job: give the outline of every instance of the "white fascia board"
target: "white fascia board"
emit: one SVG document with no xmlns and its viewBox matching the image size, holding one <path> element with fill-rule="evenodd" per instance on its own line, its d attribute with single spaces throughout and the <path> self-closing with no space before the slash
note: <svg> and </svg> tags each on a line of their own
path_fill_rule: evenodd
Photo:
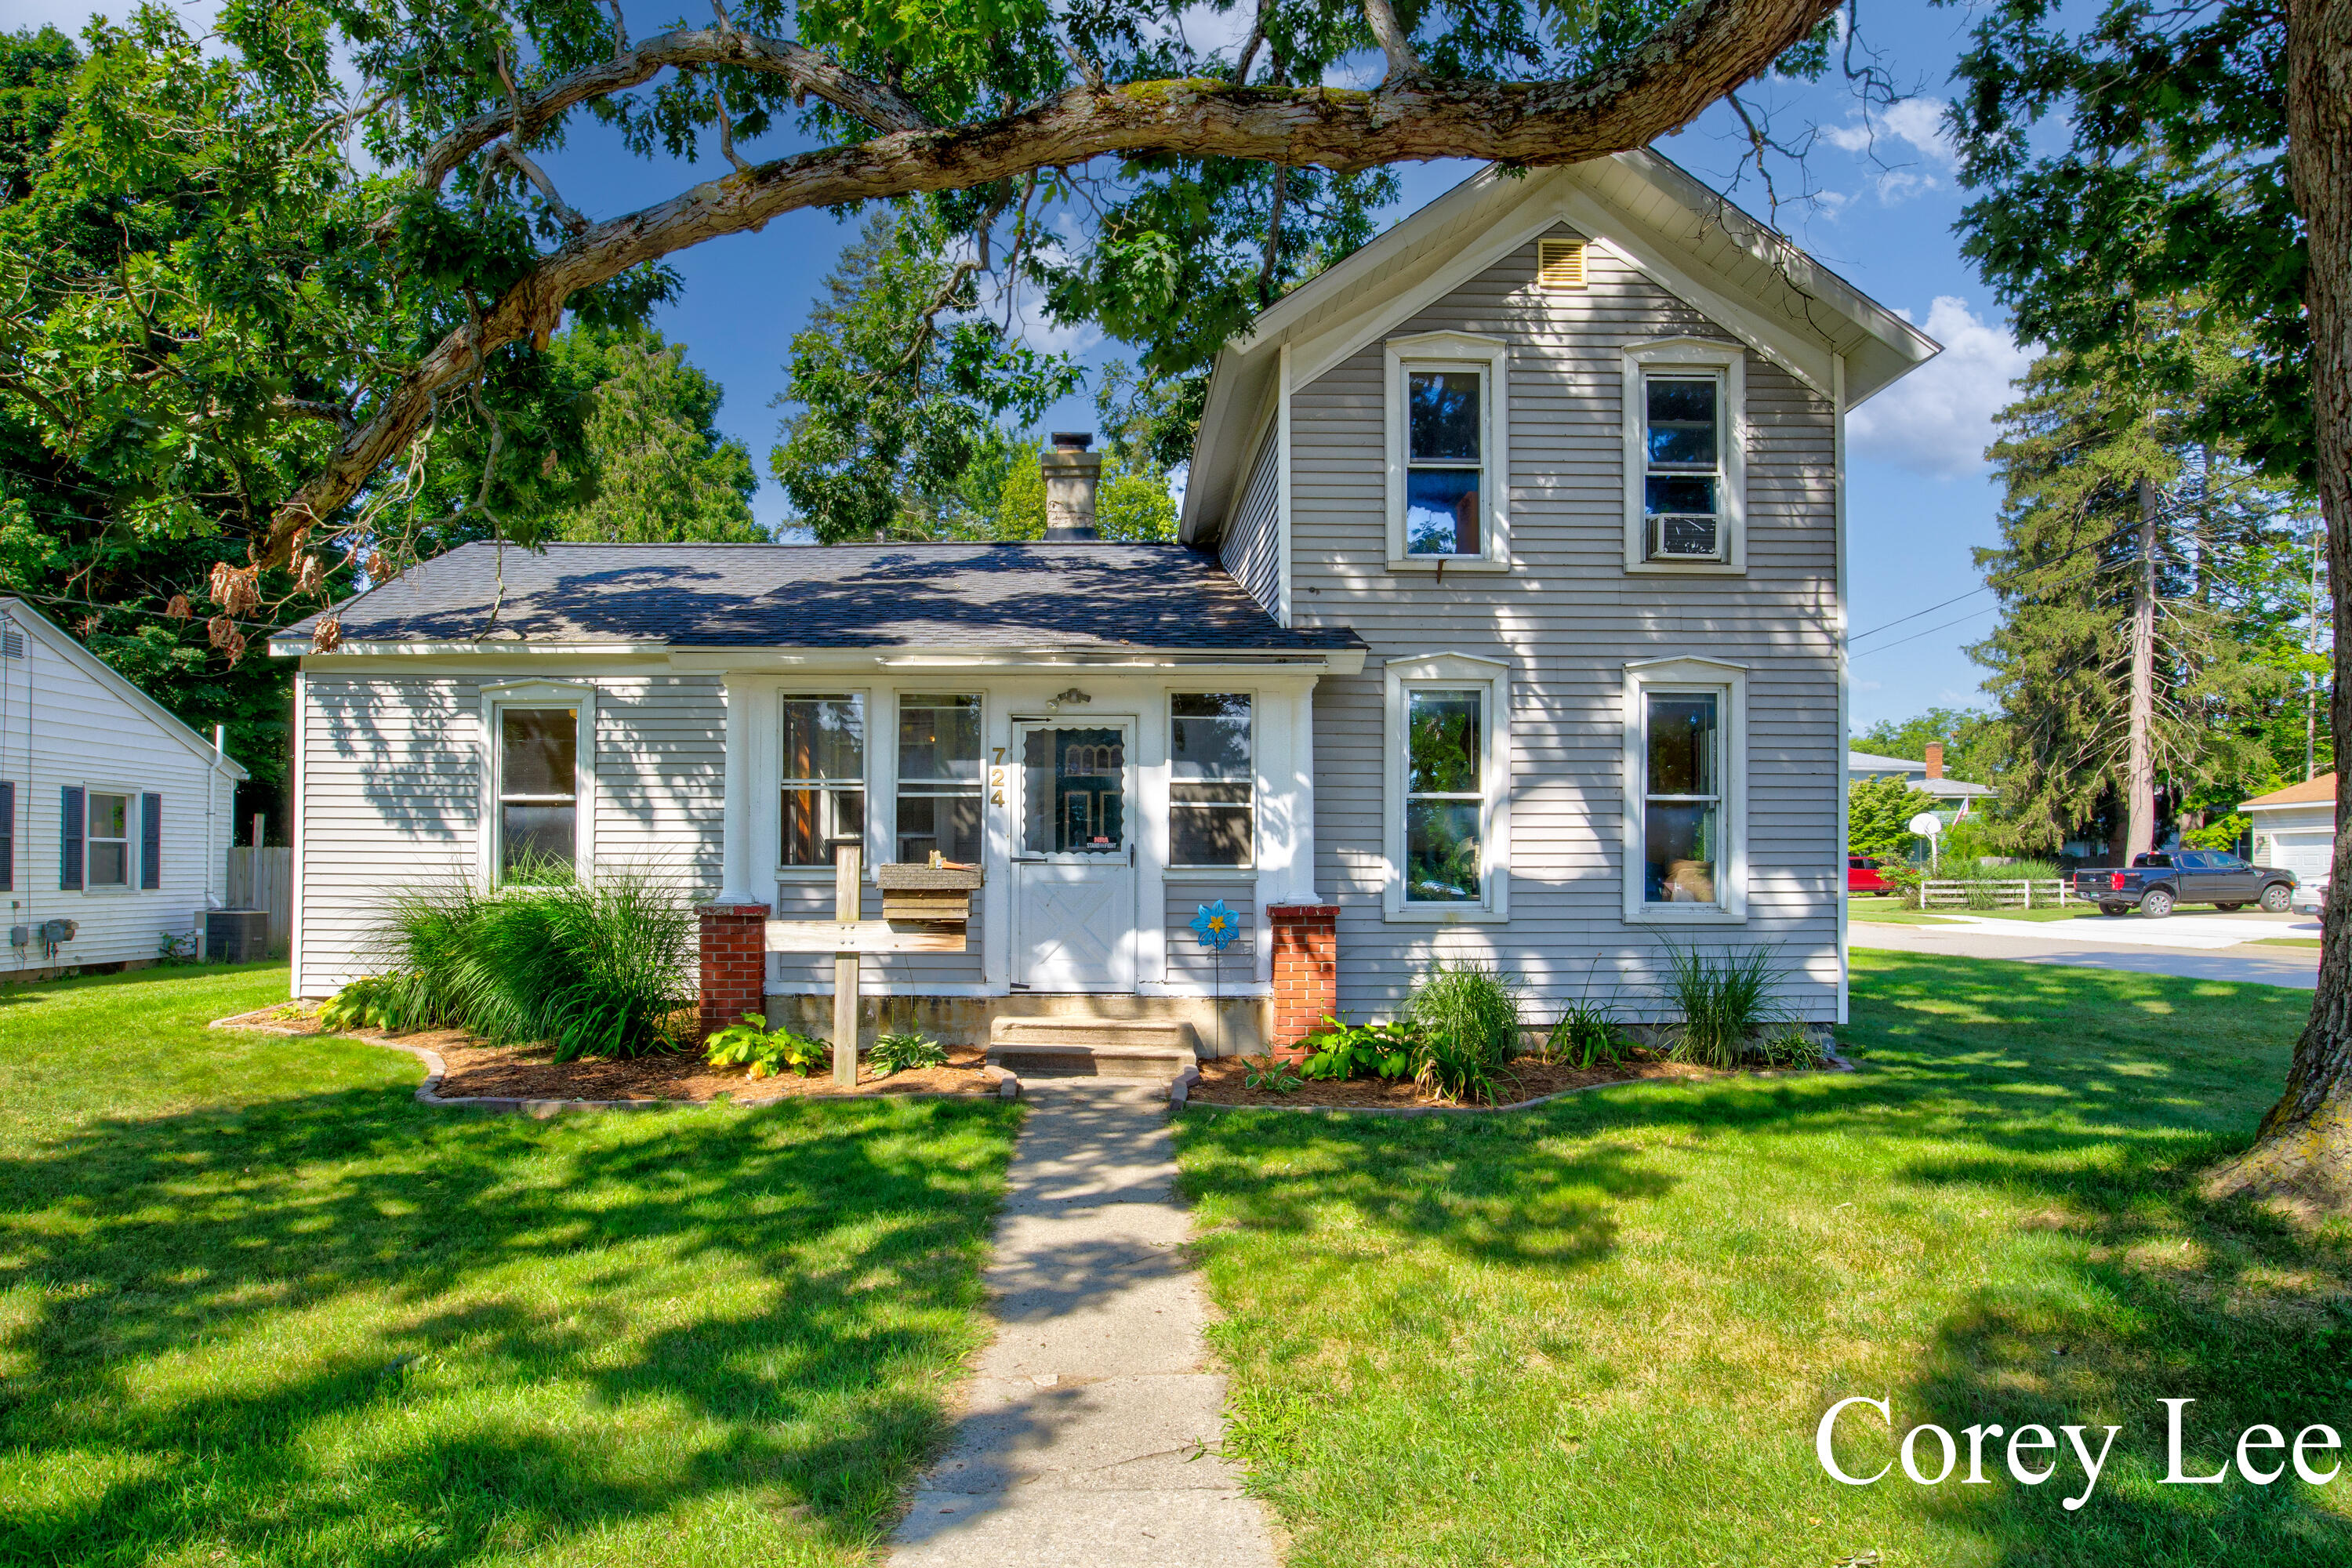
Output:
<svg viewBox="0 0 2352 1568">
<path fill-rule="evenodd" d="M 33 606 L 15 597 L 0 597 L 0 614 L 5 614 L 47 647 L 130 704 L 175 741 L 207 763 L 243 781 L 251 777 L 245 768 L 98 658 Z"/>
<path fill-rule="evenodd" d="M 1100 652 L 1063 649 L 783 649 L 751 647 L 673 649 L 668 661 L 672 669 L 698 672 L 751 671 L 830 673 L 861 673 L 877 671 L 993 673 L 1013 675 L 1039 670 L 1160 671 L 1260 673 L 1287 669 L 1308 675 L 1360 673 L 1366 656 L 1360 647 L 1318 650 L 1107 650 Z"/>
<path fill-rule="evenodd" d="M 308 638 L 273 641 L 269 646 L 273 656 L 330 660 L 346 658 L 448 658 L 657 657 L 669 652 L 670 645 L 667 640 L 567 642 L 549 640 L 478 641 L 343 641 L 331 653 L 316 653 Z"/>
</svg>

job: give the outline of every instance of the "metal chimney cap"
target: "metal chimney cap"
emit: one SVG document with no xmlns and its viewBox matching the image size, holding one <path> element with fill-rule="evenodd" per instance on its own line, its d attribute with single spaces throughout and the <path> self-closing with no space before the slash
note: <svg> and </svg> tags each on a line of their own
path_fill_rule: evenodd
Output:
<svg viewBox="0 0 2352 1568">
<path fill-rule="evenodd" d="M 1082 451 L 1090 448 L 1093 438 L 1093 433 L 1068 432 L 1058 431 L 1053 432 L 1050 438 L 1053 446 L 1058 448 L 1078 450 Z"/>
</svg>

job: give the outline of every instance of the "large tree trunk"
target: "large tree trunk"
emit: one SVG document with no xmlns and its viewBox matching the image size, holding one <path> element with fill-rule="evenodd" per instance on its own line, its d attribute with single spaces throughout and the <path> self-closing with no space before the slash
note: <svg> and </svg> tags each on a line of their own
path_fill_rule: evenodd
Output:
<svg viewBox="0 0 2352 1568">
<path fill-rule="evenodd" d="M 2144 477 L 2138 483 L 2140 561 L 2136 584 L 2131 637 L 2128 705 L 2128 749 L 2126 783 L 2127 822 L 2123 864 L 2129 865 L 2136 857 L 2153 849 L 2156 822 L 2154 792 L 2153 705 L 2156 595 L 2155 540 L 2157 510 L 2154 485 Z"/>
<path fill-rule="evenodd" d="M 2290 171 L 2307 236 L 2306 305 L 2313 341 L 2311 376 L 2319 487 L 2332 583 L 2352 583 L 2352 0 L 2290 0 L 2288 16 Z M 2335 891 L 2324 924 L 2321 962 L 2314 1009 L 2295 1048 L 2284 1096 L 2263 1119 L 2254 1147 L 2214 1174 L 2207 1190 L 2216 1194 L 2244 1193 L 2273 1199 L 2305 1214 L 2352 1214 L 2352 834 L 2337 835 L 2331 870 Z M 2335 674 L 2329 700 L 2336 734 L 2352 733 L 2352 594 L 2334 595 Z M 2336 809 L 2339 824 L 2352 818 L 2352 794 L 2339 768 Z"/>
</svg>

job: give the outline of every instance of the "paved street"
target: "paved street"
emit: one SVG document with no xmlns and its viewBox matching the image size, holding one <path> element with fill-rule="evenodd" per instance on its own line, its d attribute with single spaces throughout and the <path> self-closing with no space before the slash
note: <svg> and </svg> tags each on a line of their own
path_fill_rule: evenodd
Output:
<svg viewBox="0 0 2352 1568">
<path fill-rule="evenodd" d="M 2253 945 L 2216 946 L 2199 929 L 2225 921 L 2275 929 L 2280 935 L 2313 934 L 2294 928 L 2310 923 L 2309 917 L 2217 916 L 2200 920 L 2189 934 L 2200 944 L 2195 947 L 2151 946 L 2145 933 L 2159 922 L 2142 922 L 2124 934 L 2114 928 L 2124 923 L 2095 918 L 2047 924 L 1985 920 L 1946 925 L 1883 924 L 1856 921 L 1850 925 L 1850 944 L 1857 949 L 1955 955 L 2314 989 L 2318 951 Z M 2253 937 L 2271 933 L 2255 929 Z"/>
</svg>

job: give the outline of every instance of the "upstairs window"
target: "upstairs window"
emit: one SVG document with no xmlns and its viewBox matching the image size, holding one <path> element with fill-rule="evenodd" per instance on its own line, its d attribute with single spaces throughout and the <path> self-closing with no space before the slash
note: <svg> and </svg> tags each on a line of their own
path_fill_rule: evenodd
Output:
<svg viewBox="0 0 2352 1568">
<path fill-rule="evenodd" d="M 1626 568 L 1634 572 L 1737 573 L 1744 569 L 1745 445 L 1745 350 L 1738 344 L 1706 339 L 1679 339 L 1627 348 L 1623 356 Z"/>
<path fill-rule="evenodd" d="M 1384 346 L 1387 384 L 1384 415 L 1388 435 L 1389 563 L 1391 570 L 1497 570 L 1507 562 L 1508 461 L 1505 345 L 1502 340 L 1443 331 L 1392 340 Z"/>
<path fill-rule="evenodd" d="M 499 710 L 499 881 L 509 885 L 540 883 L 569 876 L 576 863 L 578 842 L 578 709 L 506 706 Z"/>
<path fill-rule="evenodd" d="M 785 696 L 782 714 L 782 861 L 786 867 L 829 867 L 835 863 L 828 839 L 840 837 L 862 837 L 865 826 L 865 745 L 863 700 L 858 694 Z"/>
<path fill-rule="evenodd" d="M 1253 865 L 1255 802 L 1251 697 L 1247 694 L 1189 693 L 1171 696 L 1170 867 L 1246 868 Z"/>
<path fill-rule="evenodd" d="M 1485 482 L 1482 432 L 1484 402 L 1481 374 L 1474 370 L 1408 369 L 1406 384 L 1407 428 L 1406 550 L 1412 555 L 1475 556 L 1481 554 Z"/>
<path fill-rule="evenodd" d="M 896 858 L 900 863 L 924 864 L 934 851 L 951 861 L 975 865 L 981 858 L 981 738 L 982 700 L 978 695 L 904 695 L 899 700 Z"/>
<path fill-rule="evenodd" d="M 1651 560 L 1721 560 L 1724 534 L 1721 507 L 1721 384 L 1716 376 L 1652 371 L 1643 374 L 1644 449 L 1643 508 L 1646 551 Z"/>
</svg>

